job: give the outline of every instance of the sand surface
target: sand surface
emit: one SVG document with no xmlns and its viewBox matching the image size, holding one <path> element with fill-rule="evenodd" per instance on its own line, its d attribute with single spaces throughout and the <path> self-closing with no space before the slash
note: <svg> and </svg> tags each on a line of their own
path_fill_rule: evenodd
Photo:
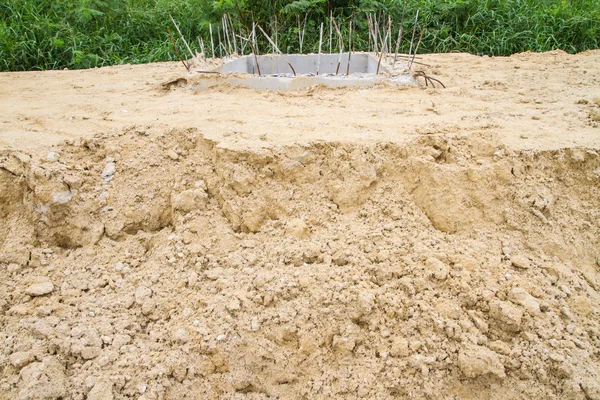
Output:
<svg viewBox="0 0 600 400">
<path fill-rule="evenodd" d="M 600 147 L 598 127 L 589 120 L 590 106 L 577 102 L 600 96 L 600 52 L 592 51 L 574 56 L 557 51 L 543 54 L 525 53 L 506 58 L 478 57 L 466 54 L 427 54 L 422 61 L 433 67 L 423 69 L 447 85 L 447 90 L 382 88 L 378 90 L 307 90 L 282 94 L 276 94 L 241 88 L 220 87 L 200 93 L 190 91 L 159 91 L 160 84 L 187 74 L 180 63 L 121 66 L 89 70 L 5 73 L 0 75 L 0 146 L 26 150 L 54 144 L 68 138 L 91 137 L 97 133 L 115 132 L 136 125 L 170 128 L 198 128 L 206 138 L 227 143 L 264 141 L 275 144 L 310 143 L 316 141 L 365 142 L 386 141 L 404 143 L 420 135 L 443 134 L 471 134 L 485 131 L 498 136 L 502 143 L 516 149 L 554 149 L 577 146 Z"/>
<path fill-rule="evenodd" d="M 190 77 L 179 63 L 111 67 L 92 70 L 10 73 L 0 75 L 0 399 L 325 399 L 329 398 L 504 399 L 600 399 L 600 50 L 572 55 L 558 51 L 541 54 L 525 53 L 506 58 L 477 57 L 464 54 L 424 55 L 425 71 L 445 83 L 447 89 L 386 84 L 368 89 L 328 89 L 320 87 L 276 94 L 222 83 L 207 90 L 194 90 L 194 81 L 218 77 Z M 183 87 L 161 85 L 178 78 L 187 79 Z"/>
</svg>

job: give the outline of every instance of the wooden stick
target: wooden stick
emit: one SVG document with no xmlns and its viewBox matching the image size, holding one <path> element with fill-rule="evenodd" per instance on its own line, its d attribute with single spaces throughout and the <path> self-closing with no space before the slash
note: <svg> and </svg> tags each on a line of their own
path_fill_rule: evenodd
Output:
<svg viewBox="0 0 600 400">
<path fill-rule="evenodd" d="M 370 52 L 373 50 L 372 43 L 371 26 L 370 21 L 367 13 L 368 31 L 368 47 L 367 51 Z"/>
<path fill-rule="evenodd" d="M 304 44 L 305 38 L 306 28 L 307 24 L 308 16 L 310 14 L 306 13 L 303 25 L 302 34 L 302 40 Z"/>
<path fill-rule="evenodd" d="M 168 27 L 168 32 L 172 42 L 174 48 L 177 55 L 179 59 L 183 64 L 188 72 L 190 71 L 190 70 L 189 66 L 185 63 L 178 49 L 171 31 Z"/>
<path fill-rule="evenodd" d="M 214 59 L 215 57 L 215 50 L 214 41 L 213 37 L 212 24 L 209 24 L 210 37 L 211 41 L 212 58 Z"/>
<path fill-rule="evenodd" d="M 411 58 L 410 58 L 406 56 L 400 55 L 397 57 L 400 59 L 406 60 L 410 62 Z M 413 61 L 414 64 L 416 64 L 424 66 L 431 67 L 431 65 L 427 64 L 421 62 Z M 420 57 L 414 57 L 420 59 L 422 58 Z"/>
<path fill-rule="evenodd" d="M 341 59 L 343 51 L 343 37 L 339 28 L 335 20 L 333 20 L 333 23 L 336 31 L 338 35 L 339 43 L 339 49 L 338 64 L 336 70 L 336 75 L 338 75 L 340 66 L 341 64 Z"/>
<path fill-rule="evenodd" d="M 198 40 L 202 54 L 206 57 L 204 45 L 203 40 L 201 37 L 198 37 Z"/>
<path fill-rule="evenodd" d="M 253 21 L 252 40 L 252 42 L 254 46 L 255 53 L 258 55 L 260 55 L 257 41 L 256 36 L 256 25 L 254 21 Z"/>
<path fill-rule="evenodd" d="M 382 43 L 384 43 L 384 47 L 381 50 L 379 59 L 377 67 L 376 75 L 378 75 L 380 70 L 380 66 L 384 55 L 386 50 L 387 44 L 387 33 L 386 36 L 383 41 Z"/>
<path fill-rule="evenodd" d="M 233 55 L 235 51 L 235 46 L 232 46 L 232 42 L 230 32 L 230 27 L 228 21 L 227 14 L 224 15 L 226 29 L 227 39 L 229 46 L 230 55 Z M 235 45 L 235 40 L 234 43 Z"/>
<path fill-rule="evenodd" d="M 380 53 L 386 44 L 387 46 L 387 40 L 385 39 L 386 35 L 386 31 L 385 27 L 386 27 L 385 19 L 384 17 L 382 29 L 380 31 L 379 26 L 379 20 L 377 20 L 377 33 L 380 45 Z M 383 36 L 382 34 L 383 31 Z"/>
<path fill-rule="evenodd" d="M 349 50 L 347 66 L 346 72 L 346 76 L 348 76 L 350 71 L 350 67 L 352 51 L 352 30 L 353 20 L 350 20 L 349 25 Z"/>
<path fill-rule="evenodd" d="M 316 74 L 318 77 L 320 70 L 321 52 L 322 48 L 323 30 L 323 26 L 324 24 L 322 22 L 320 29 L 320 33 L 319 48 L 318 57 L 317 72 Z"/>
<path fill-rule="evenodd" d="M 371 49 L 369 49 L 373 52 L 375 52 L 375 45 L 373 37 L 372 24 L 371 18 L 370 14 L 367 14 L 367 18 L 369 34 Z"/>
<path fill-rule="evenodd" d="M 223 58 L 223 54 L 222 52 L 223 48 L 221 38 L 220 31 L 219 27 L 217 27 L 217 31 L 219 43 L 219 52 L 220 58 Z"/>
<path fill-rule="evenodd" d="M 413 28 L 413 32 L 410 45 L 408 56 L 409 56 L 409 61 L 411 55 L 414 41 L 415 37 L 416 30 L 418 21 L 419 11 L 420 10 L 417 10 L 415 20 L 414 26 Z M 410 66 L 410 63 L 409 64 Z"/>
<path fill-rule="evenodd" d="M 387 38 L 387 34 L 388 28 L 387 30 L 388 22 L 386 21 L 385 14 L 381 16 L 381 35 L 382 33 L 384 40 L 385 38 L 385 46 L 386 52 L 387 54 L 387 49 L 389 49 L 387 42 L 388 42 Z M 385 53 L 383 56 L 385 57 Z"/>
<path fill-rule="evenodd" d="M 235 36 L 235 31 L 232 30 L 232 26 L 230 23 L 228 14 L 225 14 L 224 16 L 228 34 L 230 34 L 230 43 L 233 43 L 233 47 L 231 53 L 232 55 L 236 53 L 237 53 L 237 42 Z"/>
<path fill-rule="evenodd" d="M 306 28 L 308 13 L 306 13 L 304 21 L 301 25 L 300 21 L 300 17 L 298 15 L 298 22 L 299 30 L 298 32 L 299 36 L 300 54 L 303 54 L 303 43 L 304 41 Z"/>
<path fill-rule="evenodd" d="M 298 31 L 299 44 L 300 54 L 302 54 L 302 26 L 300 21 L 300 17 L 301 16 L 297 15 L 297 19 Z"/>
<path fill-rule="evenodd" d="M 406 3 L 404 3 L 402 15 L 400 25 L 398 36 L 396 44 L 394 60 L 393 62 L 392 69 L 393 70 L 398 57 L 399 48 L 401 41 L 403 33 L 403 25 L 406 7 Z"/>
<path fill-rule="evenodd" d="M 401 53 L 397 56 L 400 58 L 405 58 L 403 59 L 412 58 L 412 54 L 411 57 L 410 56 L 409 58 L 407 54 L 403 54 Z M 416 56 L 415 59 L 423 59 L 423 57 L 421 56 Z"/>
<path fill-rule="evenodd" d="M 258 27 L 265 36 L 272 46 L 274 46 L 275 50 L 282 56 L 289 66 L 295 76 L 296 76 L 296 72 L 293 66 L 292 65 L 283 54 L 279 49 L 277 46 L 266 33 L 261 26 L 257 24 Z"/>
<path fill-rule="evenodd" d="M 379 51 L 379 47 L 378 45 L 375 23 L 372 16 L 371 18 L 371 24 L 373 39 L 373 43 L 374 51 L 378 56 Z"/>
<path fill-rule="evenodd" d="M 256 66 L 258 71 L 259 76 L 262 76 L 261 73 L 260 67 L 254 45 L 251 40 L 245 38 L 239 35 L 238 36 L 241 40 L 245 41 L 251 46 L 255 61 Z"/>
<path fill-rule="evenodd" d="M 240 43 L 241 55 L 244 55 L 245 51 L 245 48 L 247 44 L 248 43 L 240 39 Z M 240 36 L 242 36 L 242 30 L 240 27 Z M 251 37 L 251 33 L 250 32 L 249 38 Z"/>
<path fill-rule="evenodd" d="M 229 22 L 227 22 L 227 14 L 224 15 L 225 19 L 225 26 L 227 29 L 227 40 L 229 43 L 229 54 L 232 55 L 235 53 L 235 48 L 237 47 L 235 44 L 235 36 L 233 42 L 233 47 L 231 47 L 231 37 L 229 34 Z M 235 35 L 235 33 L 232 33 L 232 35 Z"/>
<path fill-rule="evenodd" d="M 333 19 L 332 10 L 330 10 L 329 27 L 329 51 L 330 55 L 332 52 L 332 48 L 333 30 L 333 25 L 332 23 Z"/>
<path fill-rule="evenodd" d="M 256 24 L 256 25 L 264 35 L 272 46 L 273 46 L 274 51 L 280 54 L 283 54 L 279 49 L 274 42 L 270 37 L 263 29 L 259 24 Z"/>
<path fill-rule="evenodd" d="M 374 48 L 376 55 L 378 55 L 380 51 L 380 44 L 378 38 L 377 29 L 377 25 L 375 19 L 375 15 L 373 15 L 372 20 L 373 21 L 372 24 L 374 40 Z"/>
<path fill-rule="evenodd" d="M 187 42 L 181 32 L 178 26 L 173 18 L 170 13 L 168 14 L 175 27 L 188 50 L 192 58 L 194 57 L 194 55 L 189 46 Z"/>
<path fill-rule="evenodd" d="M 234 45 L 234 53 L 238 54 L 237 42 L 235 38 L 235 29 L 230 15 L 229 14 L 225 14 L 227 15 L 229 19 L 229 23 L 231 28 L 231 32 Z"/>
<path fill-rule="evenodd" d="M 392 49 L 392 17 L 388 15 L 388 41 L 389 41 L 387 49 L 388 49 L 388 53 L 390 53 Z"/>
<path fill-rule="evenodd" d="M 380 43 L 380 51 L 382 51 L 386 46 L 387 48 L 387 43 L 386 28 L 387 24 L 385 20 L 385 16 L 382 16 L 382 26 L 380 30 L 379 28 L 377 32 L 378 34 Z M 380 23 L 378 18 L 378 28 Z"/>
<path fill-rule="evenodd" d="M 423 28 L 420 35 L 419 40 L 416 47 L 414 54 L 409 66 L 409 70 L 411 69 L 414 62 L 414 59 L 417 53 L 421 42 L 425 31 L 425 28 Z"/>
<path fill-rule="evenodd" d="M 225 24 L 225 15 L 223 15 L 221 21 L 221 27 L 223 34 L 223 40 L 225 45 L 226 53 L 228 53 L 227 49 L 229 48 L 227 29 L 227 28 Z"/>
<path fill-rule="evenodd" d="M 278 25 L 277 16 L 275 13 L 274 18 L 274 37 L 275 47 L 278 48 Z"/>
<path fill-rule="evenodd" d="M 252 34 L 251 30 L 247 38 L 243 35 L 243 32 L 241 27 L 240 29 L 240 33 L 235 35 L 236 38 L 240 38 L 240 56 L 245 54 L 245 49 L 248 43 L 252 36 Z M 241 39 L 241 38 L 245 38 L 243 39 Z"/>
<path fill-rule="evenodd" d="M 225 42 L 226 50 L 228 47 L 228 51 L 229 55 L 233 53 L 233 48 L 232 50 L 231 42 L 229 37 L 227 20 L 225 14 L 224 14 L 222 18 L 223 37 Z"/>
</svg>

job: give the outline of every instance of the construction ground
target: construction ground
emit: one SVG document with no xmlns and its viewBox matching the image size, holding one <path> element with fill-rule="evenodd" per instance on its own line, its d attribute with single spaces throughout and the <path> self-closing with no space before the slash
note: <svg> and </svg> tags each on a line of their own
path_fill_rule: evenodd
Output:
<svg viewBox="0 0 600 400">
<path fill-rule="evenodd" d="M 447 86 L 404 85 L 382 82 L 371 88 L 328 88 L 319 86 L 281 92 L 255 90 L 211 74 L 190 77 L 180 63 L 129 65 L 88 70 L 0 73 L 0 395 L 2 399 L 390 399 L 600 399 L 600 50 L 574 55 L 556 51 L 491 58 L 462 54 L 424 54 L 421 69 Z M 206 90 L 193 85 L 209 81 Z"/>
</svg>

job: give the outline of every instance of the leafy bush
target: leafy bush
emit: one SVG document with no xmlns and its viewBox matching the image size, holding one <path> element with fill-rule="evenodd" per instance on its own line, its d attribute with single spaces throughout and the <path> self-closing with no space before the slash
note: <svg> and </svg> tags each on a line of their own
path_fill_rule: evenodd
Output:
<svg viewBox="0 0 600 400">
<path fill-rule="evenodd" d="M 320 25 L 324 21 L 327 28 L 325 49 L 329 49 L 329 17 L 332 13 L 340 23 L 345 38 L 349 36 L 349 21 L 354 21 L 353 46 L 355 50 L 367 50 L 369 45 L 368 30 L 365 13 L 374 13 L 384 25 L 388 14 L 394 19 L 393 32 L 398 31 L 404 6 L 399 0 L 169 0 L 12 0 L 0 3 L 0 71 L 70 68 L 85 68 L 122 63 L 141 63 L 176 59 L 167 31 L 172 25 L 168 17 L 169 12 L 178 23 L 192 50 L 199 50 L 199 37 L 203 38 L 209 50 L 209 24 L 211 24 L 216 42 L 224 13 L 230 15 L 237 34 L 247 35 L 256 21 L 278 41 L 278 47 L 287 52 L 298 52 L 298 21 L 307 20 L 304 51 L 317 51 Z M 419 26 L 427 28 L 420 52 L 444 52 L 463 51 L 477 54 L 506 55 L 527 50 L 544 51 L 559 48 L 572 53 L 600 47 L 600 0 L 407 0 L 403 24 L 405 31 L 411 33 L 415 10 L 420 10 Z M 268 42 L 259 34 L 259 48 L 263 51 L 271 50 Z M 176 35 L 182 55 L 188 52 Z M 401 50 L 408 51 L 408 40 L 406 35 Z M 331 48 L 338 47 L 335 40 Z"/>
</svg>

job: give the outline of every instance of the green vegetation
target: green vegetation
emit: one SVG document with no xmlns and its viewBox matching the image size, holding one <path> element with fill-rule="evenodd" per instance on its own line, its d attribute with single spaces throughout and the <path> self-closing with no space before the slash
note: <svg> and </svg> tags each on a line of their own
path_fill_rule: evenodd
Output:
<svg viewBox="0 0 600 400">
<path fill-rule="evenodd" d="M 394 43 L 400 24 L 404 4 L 399 0 L 274 0 L 41 0 L 11 0 L 0 3 L 0 71 L 70 68 L 84 68 L 122 63 L 141 63 L 176 59 L 167 29 L 173 30 L 183 55 L 187 52 L 168 17 L 169 12 L 177 22 L 194 51 L 200 48 L 197 38 L 202 37 L 210 56 L 209 24 L 213 27 L 215 40 L 224 14 L 229 14 L 236 31 L 248 36 L 254 20 L 278 41 L 279 48 L 286 53 L 299 51 L 298 23 L 307 20 L 303 51 L 317 51 L 320 25 L 323 21 L 326 27 L 324 49 L 329 51 L 329 16 L 333 15 L 341 26 L 347 44 L 349 24 L 353 20 L 353 49 L 367 51 L 369 44 L 366 13 L 370 13 L 379 19 L 382 30 L 388 15 L 392 18 Z M 401 49 L 407 53 L 416 10 L 420 10 L 419 27 L 427 28 L 419 52 L 469 52 L 477 54 L 506 55 L 527 50 L 546 51 L 559 48 L 571 53 L 598 48 L 600 43 L 600 0 L 407 0 L 403 24 L 405 33 Z M 272 51 L 264 36 L 257 31 L 261 52 Z M 332 48 L 338 48 L 335 39 Z"/>
</svg>

